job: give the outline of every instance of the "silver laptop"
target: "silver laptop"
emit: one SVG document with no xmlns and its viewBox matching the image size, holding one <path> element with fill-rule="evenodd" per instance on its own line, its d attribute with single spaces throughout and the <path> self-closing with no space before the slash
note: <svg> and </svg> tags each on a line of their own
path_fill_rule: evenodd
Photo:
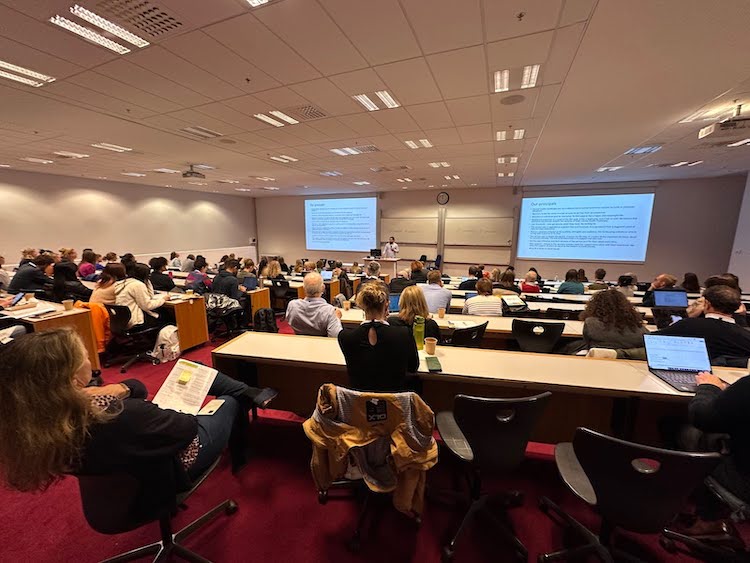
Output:
<svg viewBox="0 0 750 563">
<path fill-rule="evenodd" d="M 711 372 L 711 365 L 704 338 L 646 334 L 644 340 L 649 371 L 679 391 L 688 392 L 695 392 L 697 386 L 695 381 L 696 375 L 700 372 Z"/>
</svg>

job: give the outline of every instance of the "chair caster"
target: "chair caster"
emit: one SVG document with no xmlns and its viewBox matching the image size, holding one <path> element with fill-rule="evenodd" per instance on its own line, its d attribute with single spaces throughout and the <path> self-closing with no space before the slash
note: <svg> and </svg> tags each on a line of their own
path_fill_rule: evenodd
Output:
<svg viewBox="0 0 750 563">
<path fill-rule="evenodd" d="M 121 368 L 120 371 L 121 374 L 123 374 L 127 372 L 127 369 L 125 368 Z"/>
<path fill-rule="evenodd" d="M 455 551 L 449 547 L 444 547 L 442 551 L 441 558 L 441 562 L 444 563 L 450 563 L 453 559 Z"/>
<path fill-rule="evenodd" d="M 328 491 L 326 490 L 320 490 L 322 491 L 318 491 L 318 500 L 319 504 L 324 505 L 327 503 L 328 497 Z"/>
<path fill-rule="evenodd" d="M 537 558 L 537 562 L 540 563 L 547 563 L 547 559 L 546 554 L 540 554 Z"/>
<path fill-rule="evenodd" d="M 161 362 L 162 361 L 157 358 L 155 358 L 151 360 L 152 365 L 159 365 Z"/>
<path fill-rule="evenodd" d="M 106 362 L 104 362 L 103 365 L 104 368 L 108 368 L 112 365 L 110 363 Z"/>
<path fill-rule="evenodd" d="M 667 537 L 661 536 L 659 539 L 659 543 L 663 549 L 669 553 L 673 554 L 677 552 L 677 547 L 674 541 Z"/>
<path fill-rule="evenodd" d="M 236 502 L 232 500 L 230 500 L 225 510 L 226 515 L 231 515 L 235 514 L 238 510 L 238 506 Z"/>
</svg>

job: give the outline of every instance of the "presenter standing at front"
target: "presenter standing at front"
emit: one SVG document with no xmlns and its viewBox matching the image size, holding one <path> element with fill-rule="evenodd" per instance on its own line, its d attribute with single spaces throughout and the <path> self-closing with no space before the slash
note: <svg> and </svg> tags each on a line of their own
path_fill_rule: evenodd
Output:
<svg viewBox="0 0 750 563">
<path fill-rule="evenodd" d="M 399 253 L 399 246 L 395 241 L 395 237 L 390 237 L 388 242 L 383 246 L 382 255 L 383 258 L 397 258 L 397 254 Z"/>
</svg>

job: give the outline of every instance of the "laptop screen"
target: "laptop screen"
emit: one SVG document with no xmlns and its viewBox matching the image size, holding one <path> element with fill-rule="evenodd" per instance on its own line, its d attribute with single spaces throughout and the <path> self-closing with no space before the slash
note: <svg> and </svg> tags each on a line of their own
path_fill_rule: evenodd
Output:
<svg viewBox="0 0 750 563">
<path fill-rule="evenodd" d="M 465 299 L 467 300 L 473 297 L 475 297 L 479 294 L 476 292 L 471 292 L 467 291 L 464 295 L 465 295 Z"/>
<path fill-rule="evenodd" d="M 324 282 L 325 281 L 330 281 L 332 278 L 333 272 L 324 270 L 325 271 L 321 271 L 321 276 Z"/>
<path fill-rule="evenodd" d="M 394 313 L 399 311 L 399 306 L 400 294 L 389 294 L 389 312 Z"/>
<path fill-rule="evenodd" d="M 654 290 L 654 302 L 656 307 L 666 307 L 683 308 L 688 306 L 687 292 L 682 291 L 676 291 Z"/>
<path fill-rule="evenodd" d="M 248 276 L 243 279 L 243 286 L 248 290 L 255 290 L 258 286 L 258 281 L 257 277 L 253 276 Z"/>
<path fill-rule="evenodd" d="M 711 366 L 704 338 L 655 335 L 644 335 L 644 340 L 649 368 L 654 369 L 698 372 L 703 371 L 711 371 Z"/>
<path fill-rule="evenodd" d="M 502 295 L 501 298 L 508 306 L 521 306 L 525 305 L 525 301 L 524 301 L 517 295 Z"/>
</svg>

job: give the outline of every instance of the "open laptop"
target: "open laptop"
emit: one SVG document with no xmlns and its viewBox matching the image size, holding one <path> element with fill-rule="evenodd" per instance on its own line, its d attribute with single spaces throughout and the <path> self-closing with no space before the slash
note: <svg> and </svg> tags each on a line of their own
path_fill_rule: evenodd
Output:
<svg viewBox="0 0 750 563">
<path fill-rule="evenodd" d="M 684 291 L 658 290 L 653 290 L 655 307 L 684 308 L 688 306 L 688 302 L 687 293 Z"/>
<path fill-rule="evenodd" d="M 476 292 L 472 292 L 468 291 L 463 295 L 465 296 L 465 300 L 467 300 L 471 298 L 475 297 L 479 294 Z"/>
<path fill-rule="evenodd" d="M 400 310 L 399 306 L 400 294 L 392 293 L 389 296 L 389 313 L 396 313 Z"/>
<path fill-rule="evenodd" d="M 704 338 L 646 334 L 644 340 L 649 371 L 679 391 L 688 392 L 695 392 L 697 387 L 695 380 L 696 374 L 703 371 L 711 372 L 711 365 Z"/>
<path fill-rule="evenodd" d="M 374 248 L 370 250 L 370 257 L 373 258 L 377 258 L 381 257 L 381 250 L 378 248 Z"/>
<path fill-rule="evenodd" d="M 320 272 L 321 278 L 322 276 L 323 281 L 331 281 L 333 273 L 333 271 L 324 270 Z"/>
<path fill-rule="evenodd" d="M 243 279 L 243 286 L 248 290 L 253 290 L 257 289 L 258 285 L 258 281 L 257 277 L 253 276 L 248 276 Z"/>
</svg>

